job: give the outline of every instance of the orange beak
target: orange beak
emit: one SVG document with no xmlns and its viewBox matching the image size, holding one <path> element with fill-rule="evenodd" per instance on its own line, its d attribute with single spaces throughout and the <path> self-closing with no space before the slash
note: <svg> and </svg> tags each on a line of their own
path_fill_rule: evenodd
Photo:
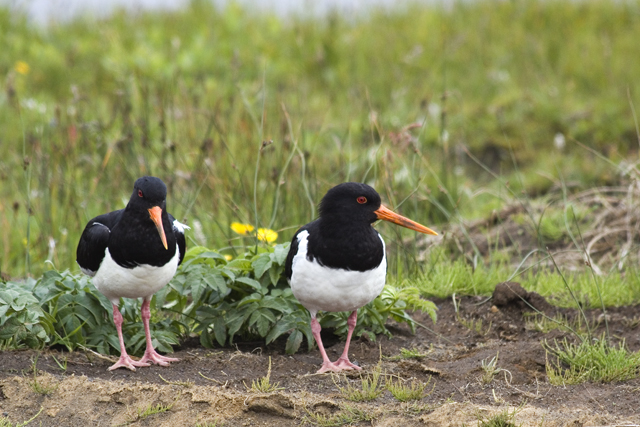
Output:
<svg viewBox="0 0 640 427">
<path fill-rule="evenodd" d="M 415 222 L 392 211 L 383 205 L 381 205 L 379 209 L 375 211 L 377 218 L 383 220 L 388 221 L 407 228 L 417 231 L 421 233 L 433 235 L 438 235 L 436 232 L 420 224 Z"/>
<path fill-rule="evenodd" d="M 167 242 L 166 237 L 162 223 L 162 216 L 161 218 L 162 210 L 160 207 L 156 206 L 148 210 L 150 214 L 150 217 L 155 224 L 160 237 L 165 248 L 168 249 L 168 245 Z"/>
</svg>

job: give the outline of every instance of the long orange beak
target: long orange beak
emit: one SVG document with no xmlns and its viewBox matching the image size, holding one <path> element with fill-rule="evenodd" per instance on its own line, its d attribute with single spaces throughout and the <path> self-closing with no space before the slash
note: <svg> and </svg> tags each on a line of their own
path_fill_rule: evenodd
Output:
<svg viewBox="0 0 640 427">
<path fill-rule="evenodd" d="M 155 224 L 164 247 L 168 250 L 168 246 L 167 242 L 166 237 L 162 223 L 162 216 L 161 218 L 162 210 L 160 207 L 156 206 L 148 210 L 150 214 L 150 217 Z"/>
<path fill-rule="evenodd" d="M 410 229 L 426 234 L 435 235 L 439 235 L 436 232 L 420 224 L 415 222 L 392 211 L 383 205 L 381 205 L 379 209 L 375 211 L 378 219 L 385 220 Z"/>
</svg>

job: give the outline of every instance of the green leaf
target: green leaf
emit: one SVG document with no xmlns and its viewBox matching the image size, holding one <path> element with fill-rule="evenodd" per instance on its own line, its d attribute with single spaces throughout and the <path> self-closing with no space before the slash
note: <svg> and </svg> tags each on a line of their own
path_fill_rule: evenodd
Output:
<svg viewBox="0 0 640 427">
<path fill-rule="evenodd" d="M 237 258 L 229 262 L 226 266 L 228 268 L 236 269 L 244 271 L 250 271 L 252 268 L 252 264 L 250 260 Z"/>
<path fill-rule="evenodd" d="M 285 312 L 290 310 L 289 305 L 285 299 L 281 298 L 276 298 L 269 296 L 265 296 L 260 303 L 260 307 L 268 308 L 276 310 L 280 312 Z"/>
<path fill-rule="evenodd" d="M 261 289 L 261 285 L 257 280 L 247 277 L 237 277 L 234 282 L 238 282 L 243 283 L 249 286 L 258 291 L 262 290 Z"/>
<path fill-rule="evenodd" d="M 250 317 L 248 324 L 250 327 L 255 326 L 258 332 L 261 337 L 265 337 L 269 330 L 276 320 L 275 315 L 268 309 L 262 308 L 253 312 Z"/>
<path fill-rule="evenodd" d="M 253 302 L 234 312 L 230 313 L 226 320 L 226 324 L 228 329 L 228 334 L 230 342 L 234 335 L 238 332 L 245 321 L 258 307 L 257 303 Z"/>
<path fill-rule="evenodd" d="M 228 287 L 227 289 L 226 281 L 222 275 L 216 271 L 209 274 L 204 275 L 202 279 L 203 279 L 206 284 L 212 289 L 224 295 L 228 292 Z"/>
<path fill-rule="evenodd" d="M 227 336 L 227 328 L 224 320 L 222 317 L 218 317 L 214 322 L 214 333 L 216 340 L 220 346 L 224 346 L 226 342 Z"/>
<path fill-rule="evenodd" d="M 273 266 L 273 267 L 269 269 L 269 274 L 270 280 L 272 285 L 275 286 L 277 285 L 281 277 L 280 268 L 276 266 Z"/>
<path fill-rule="evenodd" d="M 265 337 L 266 344 L 269 344 L 274 341 L 280 336 L 284 333 L 296 327 L 296 323 L 294 320 L 282 318 L 278 321 Z"/>
<path fill-rule="evenodd" d="M 268 254 L 261 254 L 256 257 L 252 262 L 252 266 L 254 270 L 254 274 L 256 278 L 261 278 L 268 269 L 272 267 L 272 262 Z"/>
<path fill-rule="evenodd" d="M 286 343 L 285 350 L 287 354 L 293 354 L 297 352 L 299 348 L 303 338 L 303 333 L 299 330 L 294 330 L 290 335 Z"/>
<path fill-rule="evenodd" d="M 283 265 L 285 261 L 288 254 L 289 250 L 290 243 L 286 243 L 284 244 L 279 244 L 275 246 L 273 254 L 274 255 L 270 258 L 275 262 L 280 265 Z"/>
</svg>

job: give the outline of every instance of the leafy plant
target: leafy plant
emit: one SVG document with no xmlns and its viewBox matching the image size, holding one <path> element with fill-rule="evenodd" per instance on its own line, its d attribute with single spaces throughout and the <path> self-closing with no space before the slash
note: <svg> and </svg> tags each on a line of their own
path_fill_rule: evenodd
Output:
<svg viewBox="0 0 640 427">
<path fill-rule="evenodd" d="M 55 320 L 42 309 L 38 300 L 29 289 L 34 283 L 33 278 L 23 282 L 6 282 L 0 290 L 0 348 L 20 348 L 26 346 L 32 348 L 40 348 L 49 342 L 49 336 L 54 329 L 53 325 Z"/>
<path fill-rule="evenodd" d="M 237 339 L 263 339 L 267 345 L 286 334 L 286 353 L 296 353 L 305 338 L 309 349 L 315 344 L 311 331 L 309 313 L 294 297 L 286 280 L 282 276 L 289 244 L 278 244 L 274 246 L 254 247 L 231 261 L 217 251 L 198 246 L 190 249 L 177 273 L 168 286 L 159 291 L 151 300 L 151 327 L 154 346 L 160 351 L 169 352 L 191 333 L 199 334 L 202 346 L 209 347 L 230 345 Z M 0 292 L 0 345 L 9 348 L 61 345 L 72 351 L 79 348 L 91 348 L 103 354 L 117 354 L 121 351 L 113 322 L 111 302 L 98 291 L 87 276 L 50 270 L 37 280 L 30 279 L 23 282 L 7 282 Z M 417 289 L 410 287 L 399 289 L 387 285 L 379 298 L 361 309 L 355 336 L 366 334 L 374 340 L 377 333 L 389 334 L 385 324 L 388 318 L 409 324 L 413 330 L 417 325 L 406 309 L 424 309 L 435 318 L 435 306 L 429 301 L 421 299 Z M 145 335 L 140 316 L 139 300 L 121 299 L 120 309 L 124 317 L 123 334 L 131 354 L 140 354 L 145 348 Z M 347 318 L 346 313 L 327 313 L 320 319 L 324 327 L 333 327 L 338 335 L 347 336 Z"/>
<path fill-rule="evenodd" d="M 184 314 L 186 318 L 194 319 L 194 332 L 199 333 L 202 346 L 209 347 L 230 345 L 238 335 L 243 339 L 263 338 L 268 345 L 283 335 L 288 335 L 285 346 L 286 353 L 296 353 L 305 338 L 309 349 L 315 344 L 311 330 L 309 313 L 294 297 L 288 284 L 282 275 L 289 244 L 253 248 L 233 260 L 227 260 L 221 253 L 202 247 L 194 247 L 187 252 L 182 266 L 168 287 L 156 294 L 157 304 Z M 378 333 L 390 334 L 385 325 L 388 318 L 407 323 L 414 330 L 417 325 L 406 309 L 420 309 L 426 311 L 435 319 L 435 305 L 431 302 L 420 298 L 418 289 L 410 287 L 399 289 L 388 285 L 377 299 L 360 309 L 358 325 L 353 335 L 358 336 L 366 333 L 373 341 Z M 346 336 L 348 327 L 347 320 L 349 313 L 323 313 L 319 320 L 324 328 L 334 328 L 337 335 Z"/>
</svg>

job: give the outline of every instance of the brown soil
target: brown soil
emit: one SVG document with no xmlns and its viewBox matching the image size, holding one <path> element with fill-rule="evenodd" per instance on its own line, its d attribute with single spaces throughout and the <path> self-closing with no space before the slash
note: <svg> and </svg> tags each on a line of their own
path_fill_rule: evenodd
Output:
<svg viewBox="0 0 640 427">
<path fill-rule="evenodd" d="M 397 426 L 469 426 L 500 412 L 515 413 L 513 424 L 525 426 L 564 426 L 637 425 L 640 421 L 640 379 L 608 384 L 591 383 L 569 386 L 553 386 L 548 383 L 545 368 L 547 360 L 541 341 L 572 337 L 559 329 L 544 334 L 532 329 L 523 314 L 531 309 L 523 300 L 552 314 L 577 315 L 574 311 L 550 307 L 538 296 L 524 292 L 517 298 L 510 297 L 509 286 L 501 286 L 493 300 L 475 297 L 457 299 L 458 315 L 451 299 L 436 301 L 439 308 L 437 324 L 433 325 L 426 315 L 416 314 L 417 319 L 432 330 L 421 328 L 413 335 L 403 326 L 392 326 L 393 338 L 380 337 L 378 341 L 356 340 L 352 345 L 352 358 L 364 368 L 365 375 L 373 371 L 379 361 L 388 378 L 427 381 L 431 378 L 432 393 L 416 402 L 400 403 L 387 391 L 371 402 L 351 402 L 342 395 L 338 386 L 361 386 L 361 376 L 357 373 L 342 376 L 314 373 L 321 361 L 318 351 L 290 356 L 285 354 L 281 343 L 266 348 L 258 343 L 240 343 L 233 349 L 208 350 L 190 342 L 174 354 L 182 360 L 167 367 L 152 366 L 132 372 L 122 369 L 112 372 L 106 370 L 111 362 L 90 353 L 55 351 L 0 351 L 0 413 L 14 423 L 24 422 L 39 413 L 30 425 L 51 426 L 222 426 L 293 426 L 316 423 L 310 414 L 329 416 L 356 410 L 372 419 L 354 425 Z M 639 306 L 609 309 L 607 313 L 611 335 L 624 340 L 631 351 L 640 351 Z M 279 384 L 280 390 L 269 394 L 249 392 L 246 386 L 267 374 L 270 356 L 272 364 L 270 382 Z M 500 371 L 489 384 L 483 384 L 481 364 L 497 355 Z M 326 338 L 329 356 L 336 359 L 344 346 L 327 332 Z M 416 349 L 427 355 L 420 359 L 400 359 L 400 348 Z M 143 417 L 141 411 L 159 405 L 172 406 L 167 411 Z M 605 327 L 600 310 L 588 311 L 589 318 L 599 322 L 599 332 Z M 482 323 L 478 333 L 466 326 Z"/>
</svg>

